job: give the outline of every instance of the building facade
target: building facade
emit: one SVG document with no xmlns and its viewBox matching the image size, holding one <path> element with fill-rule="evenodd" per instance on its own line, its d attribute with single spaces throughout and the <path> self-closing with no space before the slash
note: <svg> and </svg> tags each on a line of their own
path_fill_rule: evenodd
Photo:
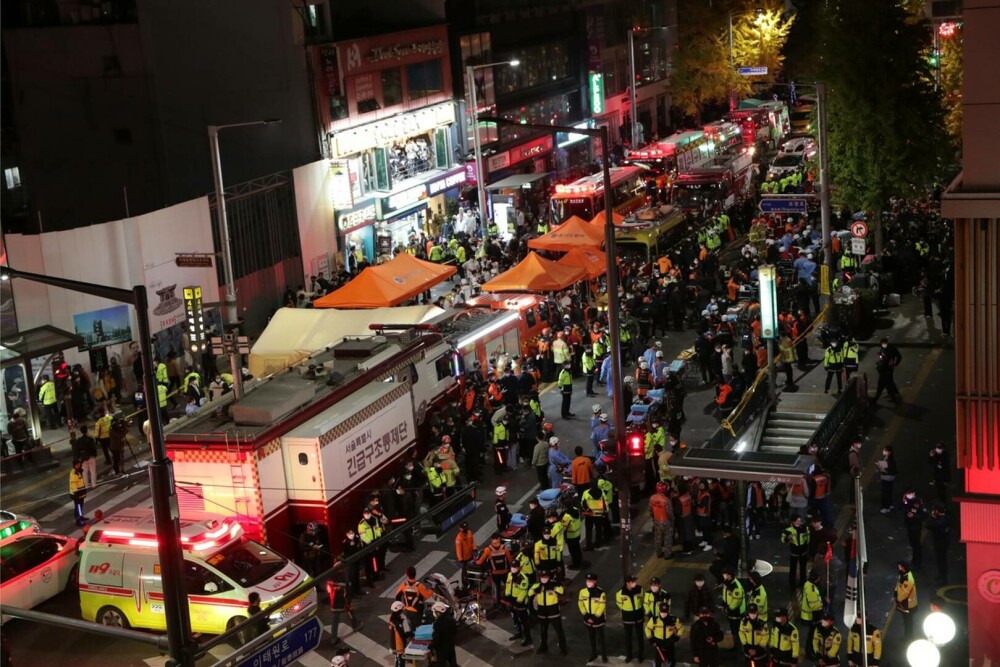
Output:
<svg viewBox="0 0 1000 667">
<path fill-rule="evenodd" d="M 942 215 L 955 221 L 955 316 L 957 465 L 965 474 L 965 495 L 960 498 L 961 538 L 966 545 L 970 667 L 985 667 L 995 663 L 1000 653 L 1000 343 L 1000 159 L 1000 73 L 995 64 L 1000 61 L 1000 47 L 995 36 L 1000 33 L 1000 7 L 990 0 L 964 0 L 963 171 L 942 197 Z"/>
<path fill-rule="evenodd" d="M 460 144 L 449 64 L 449 46 L 447 26 L 438 25 L 311 46 L 320 112 L 320 123 L 326 139 L 330 170 L 330 193 L 335 211 L 335 222 L 345 261 L 352 250 L 370 260 L 390 252 L 425 230 L 430 219 L 447 211 L 449 201 L 456 202 L 467 179 L 466 163 L 456 148 Z"/>
</svg>

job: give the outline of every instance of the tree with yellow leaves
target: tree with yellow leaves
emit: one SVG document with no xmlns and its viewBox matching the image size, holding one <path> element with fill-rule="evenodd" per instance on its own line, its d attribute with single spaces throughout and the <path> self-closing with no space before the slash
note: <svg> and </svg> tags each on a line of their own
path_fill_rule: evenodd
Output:
<svg viewBox="0 0 1000 667">
<path fill-rule="evenodd" d="M 733 69 L 741 67 L 767 67 L 767 75 L 750 77 L 735 75 L 733 87 L 739 96 L 745 96 L 751 92 L 751 82 L 774 83 L 781 71 L 784 60 L 783 50 L 794 21 L 794 15 L 785 12 L 783 3 L 773 0 L 751 5 L 739 3 L 732 16 L 732 43 Z"/>
</svg>

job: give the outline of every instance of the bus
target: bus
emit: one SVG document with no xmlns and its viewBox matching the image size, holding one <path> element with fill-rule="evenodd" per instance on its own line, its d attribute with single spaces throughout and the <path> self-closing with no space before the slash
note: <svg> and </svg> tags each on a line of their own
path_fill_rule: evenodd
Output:
<svg viewBox="0 0 1000 667">
<path fill-rule="evenodd" d="M 713 155 L 713 145 L 703 131 L 687 131 L 676 133 L 666 138 L 636 150 L 629 152 L 627 159 L 629 163 L 670 175 L 689 168 L 695 164 Z"/>
<path fill-rule="evenodd" d="M 550 210 L 553 224 L 558 226 L 574 215 L 590 222 L 605 207 L 604 198 L 603 173 L 599 172 L 567 184 L 557 184 L 550 201 Z M 636 210 L 645 202 L 643 176 L 645 171 L 637 166 L 610 167 L 613 208 L 614 212 L 624 215 Z"/>
<path fill-rule="evenodd" d="M 638 259 L 643 263 L 650 263 L 666 253 L 669 248 L 675 244 L 684 228 L 684 211 L 678 207 L 664 205 L 646 207 L 627 217 L 616 229 L 616 239 L 618 254 L 622 261 Z"/>
</svg>

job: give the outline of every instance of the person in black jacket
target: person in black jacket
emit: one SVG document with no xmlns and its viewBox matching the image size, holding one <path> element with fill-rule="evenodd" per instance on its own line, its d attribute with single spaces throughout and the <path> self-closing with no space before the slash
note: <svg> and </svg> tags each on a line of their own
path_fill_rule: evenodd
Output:
<svg viewBox="0 0 1000 667">
<path fill-rule="evenodd" d="M 718 643 L 725 637 L 723 631 L 713 616 L 710 607 L 702 607 L 699 612 L 699 619 L 692 624 L 690 636 L 692 653 L 699 667 L 720 667 Z"/>
<path fill-rule="evenodd" d="M 476 482 L 481 481 L 480 468 L 482 453 L 484 445 L 484 439 L 482 429 L 476 425 L 474 419 L 470 418 L 466 423 L 462 430 L 461 437 L 461 444 L 464 450 L 465 454 L 464 468 L 470 482 Z"/>
<path fill-rule="evenodd" d="M 457 632 L 457 623 L 448 605 L 439 601 L 433 605 L 432 610 L 434 618 L 431 642 L 429 647 L 436 657 L 436 664 L 448 667 L 458 667 L 455 645 L 455 640 Z"/>
<path fill-rule="evenodd" d="M 537 498 L 533 496 L 529 501 L 529 511 L 527 519 L 527 528 L 533 544 L 541 539 L 545 525 L 545 510 L 541 507 Z"/>
<path fill-rule="evenodd" d="M 877 402 L 881 397 L 883 391 L 887 391 L 892 401 L 899 401 L 901 396 L 894 380 L 894 370 L 901 363 L 902 357 L 897 347 L 889 343 L 888 338 L 881 338 L 876 365 L 878 376 L 877 387 L 873 402 Z"/>
<path fill-rule="evenodd" d="M 947 553 L 951 536 L 951 521 L 946 512 L 946 505 L 939 503 L 934 505 L 925 524 L 931 535 L 937 569 L 936 583 L 947 584 L 948 557 Z"/>
</svg>

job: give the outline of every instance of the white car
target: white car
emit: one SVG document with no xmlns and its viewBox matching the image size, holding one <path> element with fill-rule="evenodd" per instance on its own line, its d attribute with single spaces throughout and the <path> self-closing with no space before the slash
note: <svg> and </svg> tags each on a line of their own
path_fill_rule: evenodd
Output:
<svg viewBox="0 0 1000 667">
<path fill-rule="evenodd" d="M 803 155 L 783 154 L 776 157 L 769 167 L 767 173 L 768 179 L 779 179 L 788 174 L 794 173 L 802 168 L 804 159 Z"/>
<path fill-rule="evenodd" d="M 812 158 L 817 152 L 817 146 L 815 140 L 811 137 L 799 137 L 790 139 L 783 144 L 778 153 L 778 157 L 786 155 L 801 155 L 808 159 Z"/>
<path fill-rule="evenodd" d="M 35 532 L 31 523 L 19 522 L 24 528 L 8 535 L 0 541 L 0 597 L 5 605 L 30 610 L 76 583 L 78 568 L 77 538 Z M 0 622 L 6 621 L 8 617 L 4 617 Z"/>
</svg>

